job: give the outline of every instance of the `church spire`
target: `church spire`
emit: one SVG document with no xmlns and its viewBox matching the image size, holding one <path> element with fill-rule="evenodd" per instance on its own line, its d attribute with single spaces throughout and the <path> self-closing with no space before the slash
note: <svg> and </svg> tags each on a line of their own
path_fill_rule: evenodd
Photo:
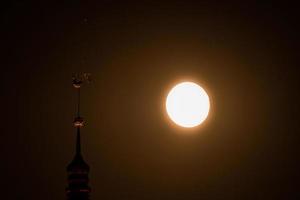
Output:
<svg viewBox="0 0 300 200">
<path fill-rule="evenodd" d="M 84 124 L 84 121 L 80 114 L 80 90 L 82 85 L 84 81 L 89 81 L 89 74 L 85 74 L 81 75 L 73 76 L 73 85 L 77 92 L 77 113 L 75 118 L 73 124 L 76 129 L 76 142 L 75 155 L 71 163 L 67 166 L 68 178 L 68 185 L 66 189 L 67 196 L 67 200 L 89 200 L 89 194 L 91 190 L 88 184 L 89 180 L 88 175 L 89 171 L 89 167 L 83 159 L 81 152 L 81 144 L 80 131 Z"/>
<path fill-rule="evenodd" d="M 80 128 L 83 127 L 83 122 L 84 124 L 83 118 L 81 118 L 80 113 L 80 92 L 81 86 L 83 82 L 83 80 L 77 76 L 74 76 L 73 79 L 73 86 L 77 91 L 77 114 L 75 118 L 73 123 L 75 128 L 77 129 L 76 146 L 76 154 L 81 154 L 80 134 Z"/>
<path fill-rule="evenodd" d="M 80 134 L 80 128 L 77 128 L 77 132 L 76 143 L 76 154 L 79 155 L 81 154 L 81 149 Z"/>
</svg>

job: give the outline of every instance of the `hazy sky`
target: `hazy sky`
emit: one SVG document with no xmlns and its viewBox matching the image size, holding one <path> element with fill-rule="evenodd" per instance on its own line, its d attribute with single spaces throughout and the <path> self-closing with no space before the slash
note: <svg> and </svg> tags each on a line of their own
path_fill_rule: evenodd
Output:
<svg viewBox="0 0 300 200">
<path fill-rule="evenodd" d="M 148 200 L 249 199 L 299 199 L 299 166 L 298 162 L 299 120 L 299 72 L 297 63 L 299 51 L 299 37 L 296 31 L 298 11 L 296 5 L 287 4 L 249 3 L 232 4 L 216 3 L 194 3 L 186 1 L 136 1 L 107 1 L 96 4 L 72 3 L 57 4 L 41 2 L 35 3 L 15 1 L 1 9 L 2 89 L 3 127 L 1 133 L 1 181 L 2 199 L 42 199 L 46 200 L 65 199 L 66 167 L 74 155 L 75 131 L 72 125 L 73 117 L 76 112 L 76 96 L 71 84 L 72 74 L 78 72 L 92 72 L 92 83 L 82 88 L 82 114 L 87 122 L 82 131 L 82 149 L 85 160 L 91 167 L 90 175 L 92 191 L 91 200 Z M 176 83 L 183 80 L 195 81 L 206 89 L 211 99 L 211 112 L 206 122 L 198 128 L 191 130 L 181 129 L 170 122 L 164 109 L 164 103 L 168 90 Z"/>
</svg>

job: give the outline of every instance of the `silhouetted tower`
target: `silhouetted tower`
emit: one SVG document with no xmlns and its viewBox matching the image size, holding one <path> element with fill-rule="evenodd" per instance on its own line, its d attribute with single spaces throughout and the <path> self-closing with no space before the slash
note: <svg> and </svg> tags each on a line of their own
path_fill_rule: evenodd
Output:
<svg viewBox="0 0 300 200">
<path fill-rule="evenodd" d="M 71 163 L 67 166 L 68 178 L 68 185 L 66 189 L 67 200 L 89 200 L 89 195 L 91 190 L 88 184 L 89 180 L 88 175 L 89 171 L 89 167 L 87 163 L 83 159 L 81 154 L 81 150 L 80 131 L 83 126 L 84 122 L 80 115 L 80 90 L 83 82 L 90 79 L 87 74 L 84 74 L 80 76 L 73 76 L 73 85 L 77 92 L 78 96 L 78 100 L 77 115 L 74 120 L 74 126 L 76 129 L 76 148 L 75 155 Z"/>
</svg>

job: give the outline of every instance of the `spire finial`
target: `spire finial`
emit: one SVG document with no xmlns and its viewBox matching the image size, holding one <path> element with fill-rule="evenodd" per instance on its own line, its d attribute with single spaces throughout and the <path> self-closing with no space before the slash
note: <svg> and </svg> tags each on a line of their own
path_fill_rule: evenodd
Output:
<svg viewBox="0 0 300 200">
<path fill-rule="evenodd" d="M 73 75 L 73 86 L 77 91 L 77 115 L 74 120 L 74 122 L 73 122 L 75 127 L 78 128 L 82 127 L 84 123 L 83 119 L 80 115 L 80 90 L 83 83 L 85 82 L 89 83 L 91 80 L 91 74 L 89 73 L 80 73 L 82 74 L 77 74 Z"/>
<path fill-rule="evenodd" d="M 80 115 L 80 91 L 81 87 L 84 82 L 90 82 L 90 74 L 88 73 L 84 73 L 80 74 L 75 74 L 73 77 L 73 86 L 77 91 L 77 115 L 75 118 L 73 123 L 75 128 L 77 128 L 76 147 L 76 154 L 79 155 L 80 155 L 81 151 L 80 136 L 80 128 L 83 127 L 84 123 L 84 121 L 82 117 Z"/>
</svg>

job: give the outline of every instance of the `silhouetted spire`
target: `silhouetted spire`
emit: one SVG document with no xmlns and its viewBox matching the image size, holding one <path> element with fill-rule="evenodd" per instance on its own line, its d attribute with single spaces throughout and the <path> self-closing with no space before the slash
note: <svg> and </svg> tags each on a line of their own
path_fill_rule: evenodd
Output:
<svg viewBox="0 0 300 200">
<path fill-rule="evenodd" d="M 67 166 L 68 178 L 68 187 L 66 188 L 67 196 L 67 200 L 89 200 L 89 194 L 91 190 L 88 184 L 89 180 L 88 176 L 89 168 L 88 164 L 83 160 L 81 153 L 81 145 L 80 130 L 82 126 L 83 128 L 84 122 L 80 115 L 80 91 L 82 83 L 90 77 L 86 74 L 82 75 L 73 77 L 73 85 L 77 92 L 78 101 L 77 104 L 77 115 L 74 120 L 73 124 L 77 131 L 76 136 L 76 142 L 75 155 L 71 163 Z"/>
<path fill-rule="evenodd" d="M 76 145 L 76 154 L 81 154 L 81 149 L 80 134 L 80 128 L 77 128 L 77 132 Z"/>
</svg>

